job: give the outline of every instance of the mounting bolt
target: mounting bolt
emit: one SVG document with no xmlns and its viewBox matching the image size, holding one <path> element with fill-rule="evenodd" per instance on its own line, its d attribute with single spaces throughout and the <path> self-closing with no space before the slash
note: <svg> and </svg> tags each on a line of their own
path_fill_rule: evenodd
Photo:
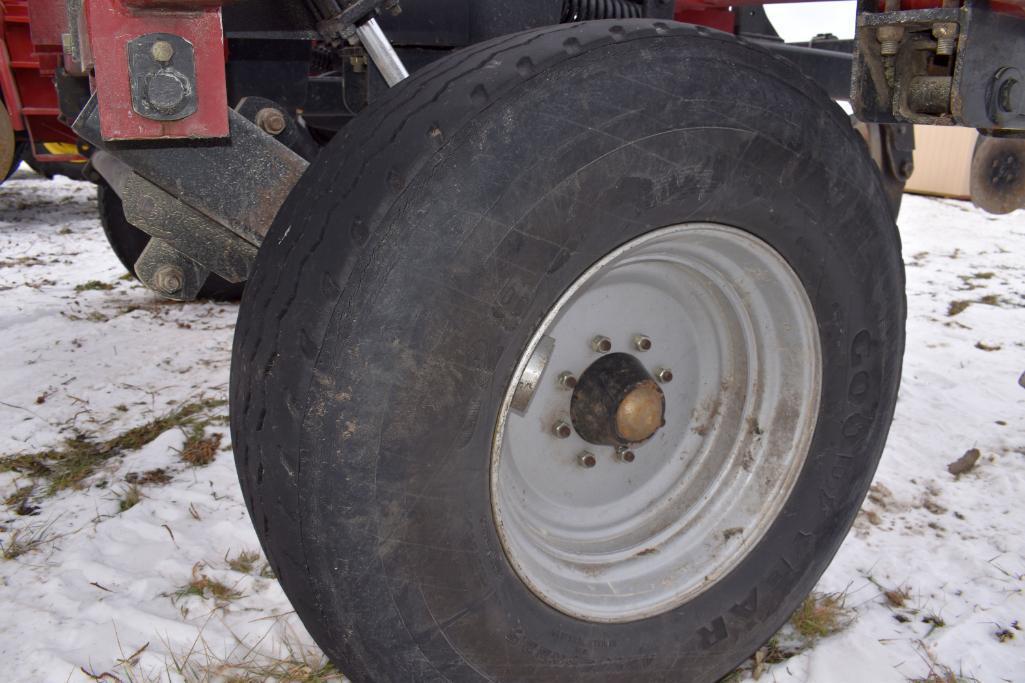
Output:
<svg viewBox="0 0 1025 683">
<path fill-rule="evenodd" d="M 881 54 L 884 56 L 893 56 L 898 53 L 900 43 L 904 36 L 905 30 L 903 26 L 882 26 L 877 29 L 876 37 L 881 47 Z"/>
<path fill-rule="evenodd" d="M 553 430 L 554 433 L 558 438 L 563 439 L 569 438 L 572 434 L 572 428 L 570 424 L 564 421 L 559 421 L 554 425 Z"/>
<path fill-rule="evenodd" d="M 174 54 L 174 47 L 170 42 L 163 40 L 157 40 L 151 47 L 151 54 L 154 60 L 158 62 L 165 63 L 170 61 Z"/>
<path fill-rule="evenodd" d="M 287 123 L 284 114 L 278 109 L 272 107 L 268 107 L 258 111 L 255 121 L 258 126 L 268 134 L 276 136 L 283 132 L 286 128 Z"/>
<path fill-rule="evenodd" d="M 670 383 L 673 379 L 673 374 L 671 370 L 667 368 L 659 368 L 656 372 L 656 377 L 663 383 Z"/>
<path fill-rule="evenodd" d="M 558 379 L 558 383 L 562 388 L 571 390 L 575 388 L 577 384 L 577 378 L 570 372 L 566 371 L 559 374 Z"/>
<path fill-rule="evenodd" d="M 616 459 L 629 464 L 635 461 L 635 453 L 631 450 L 624 446 L 619 446 L 616 451 Z"/>
<path fill-rule="evenodd" d="M 956 42 L 959 30 L 958 24 L 951 22 L 942 22 L 933 25 L 932 34 L 937 41 L 936 54 L 942 56 L 949 56 L 954 54 L 956 46 Z"/>
<path fill-rule="evenodd" d="M 581 467 L 588 468 L 593 468 L 597 462 L 596 457 L 591 453 L 586 451 L 581 453 L 577 457 L 578 463 Z"/>
<path fill-rule="evenodd" d="M 591 342 L 591 347 L 595 352 L 604 354 L 612 350 L 612 342 L 610 338 L 600 335 L 593 338 Z"/>
<path fill-rule="evenodd" d="M 402 12 L 402 8 L 399 0 L 385 0 L 382 6 L 382 8 L 393 16 L 399 16 Z"/>
<path fill-rule="evenodd" d="M 185 276 L 182 270 L 176 266 L 169 265 L 160 267 L 154 274 L 153 279 L 154 288 L 163 293 L 170 295 L 178 292 L 183 288 L 185 280 Z"/>
<path fill-rule="evenodd" d="M 633 341 L 635 348 L 639 351 L 649 351 L 652 347 L 652 342 L 650 338 L 644 335 L 636 335 Z"/>
</svg>

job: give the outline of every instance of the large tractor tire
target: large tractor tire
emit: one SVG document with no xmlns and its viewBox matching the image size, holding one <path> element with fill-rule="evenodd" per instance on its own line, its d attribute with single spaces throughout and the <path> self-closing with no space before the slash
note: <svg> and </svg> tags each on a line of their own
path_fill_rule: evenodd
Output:
<svg viewBox="0 0 1025 683">
<path fill-rule="evenodd" d="M 0 184 L 6 180 L 16 171 L 20 164 L 24 153 L 25 146 L 17 140 L 11 119 L 4 103 L 0 100 Z"/>
<path fill-rule="evenodd" d="M 150 240 L 150 236 L 130 223 L 126 218 L 121 199 L 109 184 L 101 180 L 98 184 L 98 206 L 103 230 L 111 247 L 118 259 L 130 274 L 135 275 L 134 265 Z M 198 298 L 222 301 L 237 301 L 241 298 L 245 283 L 231 283 L 212 273 L 199 291 Z"/>
<path fill-rule="evenodd" d="M 905 315 L 900 242 L 878 172 L 845 115 L 793 66 L 726 34 L 674 23 L 625 19 L 551 27 L 481 43 L 437 61 L 390 91 L 339 134 L 310 168 L 282 209 L 257 258 L 236 331 L 231 383 L 231 421 L 237 465 L 247 505 L 270 562 L 301 619 L 334 662 L 352 681 L 715 681 L 770 638 L 811 590 L 845 537 L 873 477 L 891 423 L 901 371 Z"/>
</svg>

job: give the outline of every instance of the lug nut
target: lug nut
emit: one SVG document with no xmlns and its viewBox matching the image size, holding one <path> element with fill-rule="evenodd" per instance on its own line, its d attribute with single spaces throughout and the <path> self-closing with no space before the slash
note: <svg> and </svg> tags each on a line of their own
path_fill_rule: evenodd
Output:
<svg viewBox="0 0 1025 683">
<path fill-rule="evenodd" d="M 591 344 L 593 350 L 598 353 L 608 353 L 612 348 L 612 341 L 607 337 L 599 335 L 593 338 Z"/>
<path fill-rule="evenodd" d="M 663 383 L 670 383 L 673 379 L 673 374 L 671 370 L 667 368 L 659 368 L 656 372 L 657 378 Z"/>
<path fill-rule="evenodd" d="M 566 421 L 559 421 L 553 426 L 553 431 L 558 438 L 563 439 L 570 437 L 572 434 L 572 428 Z"/>
<path fill-rule="evenodd" d="M 626 463 L 630 463 L 634 462 L 635 458 L 635 453 L 631 450 L 625 447 L 618 447 L 616 453 L 617 459 L 621 461 Z"/>
<path fill-rule="evenodd" d="M 596 465 L 597 461 L 595 456 L 591 453 L 585 451 L 577 456 L 578 461 L 579 465 L 585 468 L 592 468 Z"/>
<path fill-rule="evenodd" d="M 650 338 L 644 335 L 636 335 L 634 338 L 634 344 L 635 348 L 639 351 L 649 351 L 652 347 L 652 342 Z"/>
<path fill-rule="evenodd" d="M 575 388 L 577 384 L 577 378 L 572 373 L 567 371 L 568 372 L 562 372 L 558 377 L 558 383 L 562 388 L 571 390 Z"/>
<path fill-rule="evenodd" d="M 174 54 L 174 47 L 170 42 L 162 40 L 157 40 L 151 47 L 151 55 L 155 61 L 165 63 L 170 61 Z"/>
</svg>

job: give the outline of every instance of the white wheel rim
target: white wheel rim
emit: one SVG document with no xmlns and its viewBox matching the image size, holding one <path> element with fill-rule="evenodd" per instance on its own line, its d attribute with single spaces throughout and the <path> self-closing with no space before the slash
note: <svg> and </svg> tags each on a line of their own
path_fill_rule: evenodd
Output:
<svg viewBox="0 0 1025 683">
<path fill-rule="evenodd" d="M 779 253 L 759 238 L 730 226 L 702 223 L 666 227 L 636 239 L 608 254 L 575 282 L 546 316 L 519 362 L 499 413 L 492 450 L 491 489 L 494 518 L 506 555 L 520 578 L 540 599 L 568 615 L 594 622 L 626 622 L 650 617 L 675 608 L 709 588 L 740 563 L 778 517 L 805 463 L 818 413 L 821 381 L 821 352 L 814 310 L 798 277 Z M 612 447 L 587 444 L 577 433 L 558 439 L 552 428 L 558 421 L 570 422 L 570 391 L 559 383 L 560 373 L 581 374 L 598 356 L 590 341 L 601 334 L 612 339 L 613 350 L 634 354 L 654 376 L 659 368 L 671 368 L 673 381 L 661 384 L 666 400 L 665 425 L 650 440 L 631 449 L 637 458 L 627 464 Z M 598 464 L 587 469 L 579 464 L 581 452 L 593 453 Z M 638 334 L 652 339 L 650 351 L 635 348 Z"/>
</svg>

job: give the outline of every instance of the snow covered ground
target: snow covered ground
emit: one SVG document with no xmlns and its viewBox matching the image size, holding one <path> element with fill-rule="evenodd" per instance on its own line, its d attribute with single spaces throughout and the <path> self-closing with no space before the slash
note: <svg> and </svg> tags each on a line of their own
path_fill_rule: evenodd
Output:
<svg viewBox="0 0 1025 683">
<path fill-rule="evenodd" d="M 242 680 L 322 680 L 324 662 L 265 566 L 237 486 L 224 417 L 234 306 L 207 302 L 184 304 L 165 303 L 123 275 L 98 226 L 93 188 L 61 179 L 49 183 L 24 170 L 0 189 L 0 460 L 0 540 L 0 660 L 5 681 L 219 680 L 234 674 Z M 879 683 L 956 675 L 981 681 L 1025 681 L 1025 424 L 1025 388 L 1018 383 L 1025 368 L 1025 211 L 997 219 L 959 202 L 907 196 L 901 220 L 908 280 L 909 325 L 904 381 L 890 440 L 868 503 L 817 590 L 840 595 L 851 612 L 843 617 L 844 628 L 791 658 L 760 671 L 760 680 Z M 947 466 L 973 448 L 981 455 L 973 469 L 954 477 Z M 20 456 L 15 472 L 2 465 Z"/>
</svg>

